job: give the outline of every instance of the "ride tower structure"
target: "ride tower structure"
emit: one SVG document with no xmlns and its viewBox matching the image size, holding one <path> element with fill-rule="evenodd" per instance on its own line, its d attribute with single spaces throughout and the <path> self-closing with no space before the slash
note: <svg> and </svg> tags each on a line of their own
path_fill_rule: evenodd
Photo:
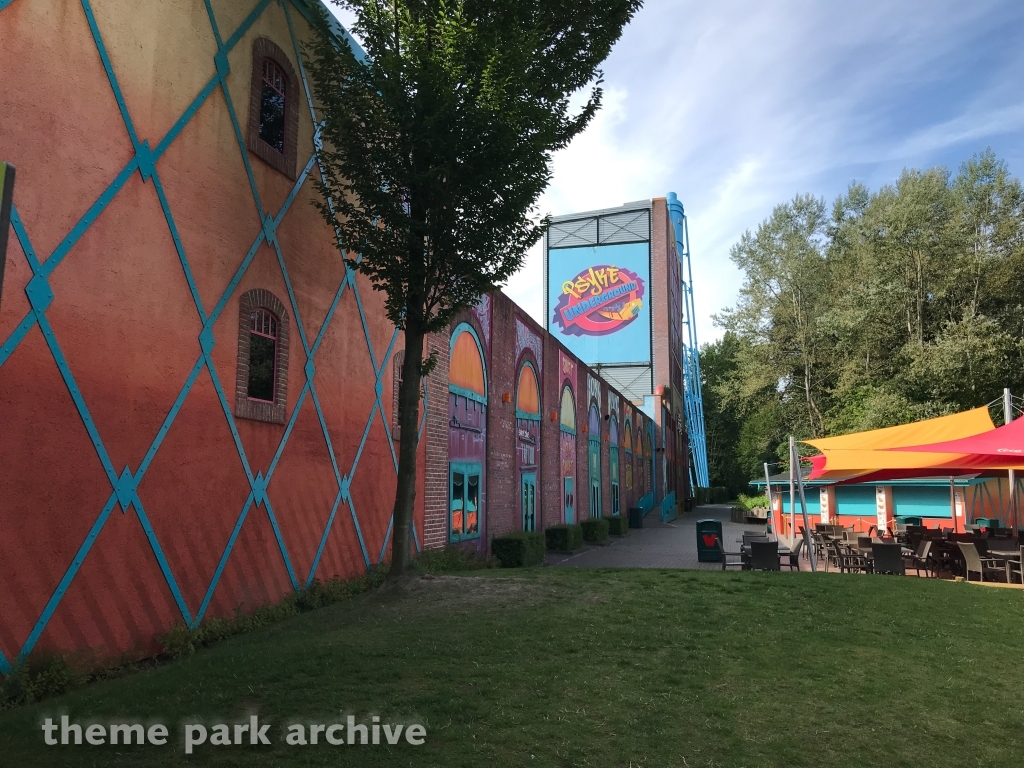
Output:
<svg viewBox="0 0 1024 768">
<path fill-rule="evenodd" d="M 683 328 L 681 356 L 684 385 L 683 400 L 691 459 L 690 468 L 691 484 L 700 487 L 710 487 L 706 442 L 706 433 L 702 392 L 702 384 L 694 302 L 692 269 L 688 233 L 688 225 L 684 207 L 674 192 L 668 192 L 667 205 L 675 236 L 676 253 L 680 263 L 682 324 Z"/>
</svg>

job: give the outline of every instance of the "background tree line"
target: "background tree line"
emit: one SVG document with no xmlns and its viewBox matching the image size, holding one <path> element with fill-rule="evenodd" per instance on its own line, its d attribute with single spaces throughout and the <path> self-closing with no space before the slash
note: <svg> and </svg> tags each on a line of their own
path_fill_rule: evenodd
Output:
<svg viewBox="0 0 1024 768">
<path fill-rule="evenodd" d="M 754 233 L 747 231 L 731 249 L 730 258 L 744 273 L 738 303 L 714 318 L 726 332 L 721 340 L 704 346 L 701 352 L 711 483 L 742 491 L 749 480 L 762 474 L 762 462 L 778 462 L 790 433 L 800 438 L 838 434 L 899 424 L 981 405 L 1000 397 L 1004 386 L 1024 395 L 1024 188 L 989 149 L 962 164 L 954 177 L 945 167 L 905 170 L 896 182 L 873 192 L 856 181 L 828 208 L 824 199 L 802 194 L 776 208 Z"/>
</svg>

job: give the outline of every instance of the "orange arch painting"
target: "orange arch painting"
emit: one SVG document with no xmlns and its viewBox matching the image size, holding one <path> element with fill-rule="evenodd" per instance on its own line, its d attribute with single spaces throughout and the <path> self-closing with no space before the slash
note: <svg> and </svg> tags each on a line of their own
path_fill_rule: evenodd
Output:
<svg viewBox="0 0 1024 768">
<path fill-rule="evenodd" d="M 524 365 L 521 372 L 518 383 L 517 410 L 523 413 L 533 415 L 539 415 L 540 409 L 538 386 L 536 376 L 531 365 Z"/>
<path fill-rule="evenodd" d="M 560 420 L 561 426 L 575 431 L 575 408 L 574 399 L 570 388 L 567 386 L 563 388 L 561 401 L 560 416 Z"/>
<path fill-rule="evenodd" d="M 469 331 L 463 330 L 456 339 L 452 349 L 450 365 L 450 384 L 460 388 L 477 394 L 482 397 L 486 397 L 483 366 L 478 346 L 473 336 Z"/>
</svg>

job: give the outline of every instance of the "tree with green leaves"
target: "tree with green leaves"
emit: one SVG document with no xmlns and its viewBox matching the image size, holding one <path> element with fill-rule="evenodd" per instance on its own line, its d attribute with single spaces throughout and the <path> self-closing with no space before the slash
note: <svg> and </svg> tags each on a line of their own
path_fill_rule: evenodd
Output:
<svg viewBox="0 0 1024 768">
<path fill-rule="evenodd" d="M 754 233 L 746 233 L 732 249 L 732 258 L 745 276 L 737 305 L 718 319 L 729 330 L 722 341 L 701 351 L 712 360 L 705 383 L 706 403 L 720 412 L 708 415 L 709 440 L 715 424 L 732 437 L 729 448 L 716 442 L 717 464 L 725 470 L 738 466 L 748 479 L 760 476 L 760 463 L 788 454 L 787 435 L 803 438 L 879 428 L 975 407 L 1000 398 L 1004 387 L 1024 396 L 1024 187 L 989 149 L 963 162 L 955 175 L 945 168 L 905 169 L 894 183 L 873 191 L 856 182 L 834 202 L 830 220 L 821 201 L 801 195 L 775 209 Z"/>
<path fill-rule="evenodd" d="M 356 15 L 352 31 L 365 46 L 365 58 L 332 32 L 325 16 L 307 54 L 322 121 L 319 155 L 322 172 L 320 211 L 337 234 L 337 244 L 350 267 L 368 277 L 374 289 L 385 293 L 388 318 L 404 331 L 405 352 L 399 396 L 400 443 L 390 578 L 401 579 L 410 568 L 421 384 L 436 362 L 424 353 L 426 335 L 445 330 L 455 317 L 520 269 L 526 251 L 541 237 L 546 223 L 536 212 L 537 200 L 549 182 L 551 153 L 565 146 L 588 125 L 601 104 L 601 64 L 642 0 L 333 0 Z M 582 95 L 582 106 L 574 112 L 570 100 Z"/>
</svg>

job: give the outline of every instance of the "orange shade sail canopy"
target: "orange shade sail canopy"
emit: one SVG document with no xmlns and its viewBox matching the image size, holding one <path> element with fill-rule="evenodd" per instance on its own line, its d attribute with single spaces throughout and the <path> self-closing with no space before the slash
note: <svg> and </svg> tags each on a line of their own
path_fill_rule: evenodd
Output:
<svg viewBox="0 0 1024 768">
<path fill-rule="evenodd" d="M 803 441 L 822 451 L 821 458 L 813 457 L 811 479 L 849 479 L 857 475 L 884 470 L 905 470 L 917 472 L 930 469 L 947 469 L 955 467 L 974 468 L 960 452 L 912 453 L 890 449 L 961 439 L 995 430 L 987 407 L 979 407 L 968 411 L 898 426 L 835 437 Z"/>
</svg>

